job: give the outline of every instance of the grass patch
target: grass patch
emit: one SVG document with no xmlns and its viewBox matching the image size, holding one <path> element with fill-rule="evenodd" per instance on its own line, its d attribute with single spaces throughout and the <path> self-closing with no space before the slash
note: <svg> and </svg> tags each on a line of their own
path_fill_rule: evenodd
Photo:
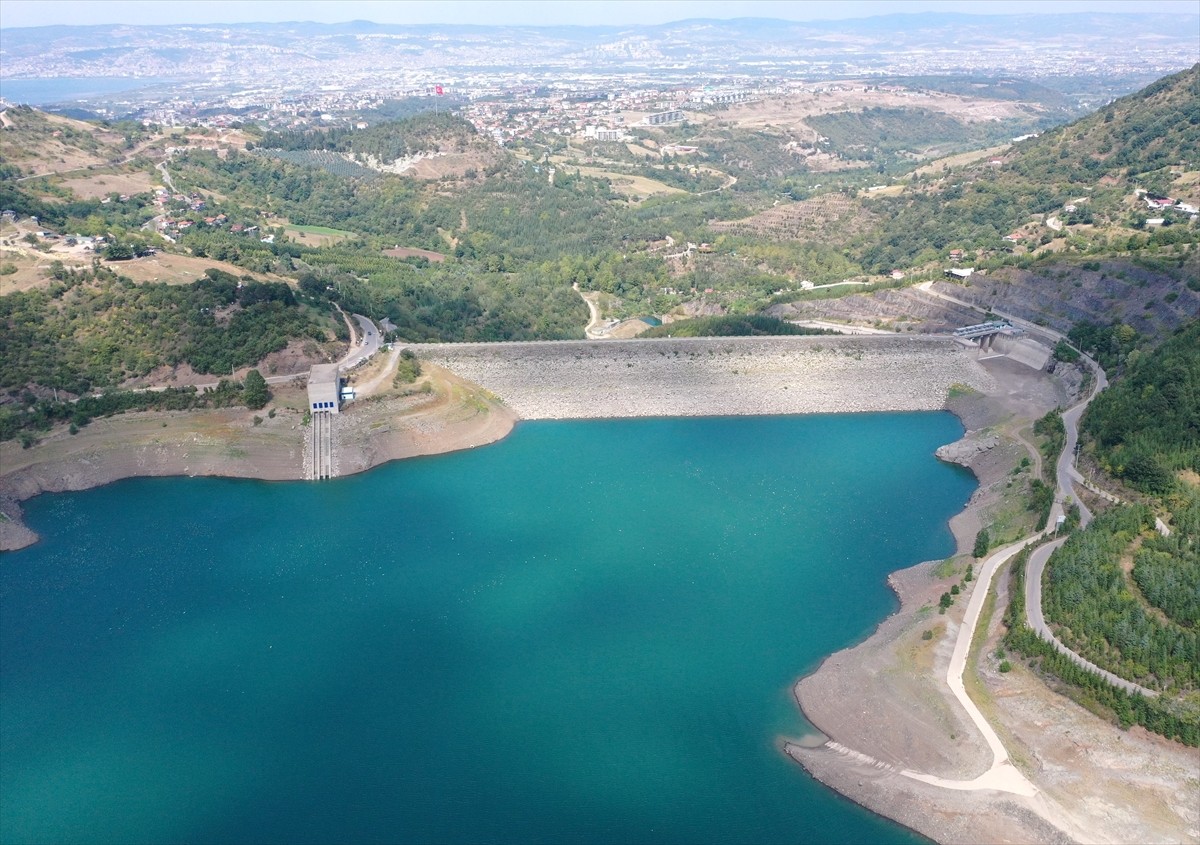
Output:
<svg viewBox="0 0 1200 845">
<path fill-rule="evenodd" d="M 932 570 L 933 576 L 938 579 L 943 579 L 951 577 L 956 574 L 958 569 L 954 557 L 949 557 L 937 564 Z"/>
</svg>

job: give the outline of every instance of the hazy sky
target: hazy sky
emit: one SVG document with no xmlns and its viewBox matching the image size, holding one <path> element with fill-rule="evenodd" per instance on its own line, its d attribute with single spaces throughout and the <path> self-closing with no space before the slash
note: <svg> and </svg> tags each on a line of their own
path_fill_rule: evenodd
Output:
<svg viewBox="0 0 1200 845">
<path fill-rule="evenodd" d="M 1095 12 L 1172 13 L 1195 14 L 1200 7 L 1195 0 L 953 0 L 723 0 L 463 0 L 0 0 L 0 28 L 71 24 L 151 24 L 295 21 L 341 22 L 356 19 L 387 23 L 568 24 L 605 24 L 662 23 L 690 18 L 772 17 L 795 20 L 840 19 L 904 12 L 945 11 L 977 14 Z"/>
</svg>

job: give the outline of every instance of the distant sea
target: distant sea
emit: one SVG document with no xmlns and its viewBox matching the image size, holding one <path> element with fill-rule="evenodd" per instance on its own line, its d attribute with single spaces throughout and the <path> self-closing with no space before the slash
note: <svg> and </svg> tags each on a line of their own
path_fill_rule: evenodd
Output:
<svg viewBox="0 0 1200 845">
<path fill-rule="evenodd" d="M 837 796 L 780 753 L 778 740 L 807 730 L 789 688 L 828 655 L 867 636 L 897 605 L 885 582 L 888 572 L 953 552 L 947 522 L 976 487 L 970 472 L 936 461 L 933 449 L 962 435 L 959 422 L 947 413 L 523 422 L 507 439 L 484 448 L 390 464 L 360 475 L 319 483 L 272 483 L 206 478 L 132 479 L 87 492 L 40 496 L 25 505 L 41 543 L 0 560 L 0 841 L 11 842 L 794 843 L 915 843 L 923 840 Z"/>
<path fill-rule="evenodd" d="M 120 78 L 98 77 L 79 78 L 71 77 L 48 78 L 8 79 L 0 77 L 0 96 L 11 103 L 41 106 L 73 102 L 80 100 L 133 91 L 170 83 L 175 80 L 164 78 Z"/>
</svg>

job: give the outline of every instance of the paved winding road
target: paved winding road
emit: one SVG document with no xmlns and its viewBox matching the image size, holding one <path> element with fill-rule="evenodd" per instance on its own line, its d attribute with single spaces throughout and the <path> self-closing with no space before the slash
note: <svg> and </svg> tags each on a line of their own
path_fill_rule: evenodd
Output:
<svg viewBox="0 0 1200 845">
<path fill-rule="evenodd" d="M 359 327 L 357 332 L 347 316 L 338 308 L 350 328 L 351 334 L 351 346 L 348 352 L 338 363 L 339 368 L 344 370 L 353 368 L 366 361 L 379 350 L 382 340 L 379 330 L 369 318 L 363 315 L 357 314 L 352 315 Z"/>
<path fill-rule="evenodd" d="M 1042 608 L 1042 583 L 1045 567 L 1052 553 L 1067 540 L 1064 536 L 1042 546 L 1032 552 L 1027 565 L 1025 583 L 1025 600 L 1028 625 L 1043 639 L 1047 641 L 1081 667 L 1104 678 L 1108 682 L 1130 693 L 1139 693 L 1147 697 L 1154 697 L 1157 693 L 1120 677 L 1092 663 L 1071 650 L 1057 639 L 1045 620 Z M 1048 524 L 1054 525 L 1060 515 L 1064 515 L 1067 502 L 1072 499 L 1079 508 L 1082 526 L 1089 524 L 1093 517 L 1092 511 L 1074 494 L 1074 482 L 1083 480 L 1076 468 L 1073 460 L 1078 439 L 1078 426 L 1083 412 L 1091 400 L 1108 385 L 1105 373 L 1093 359 L 1083 356 L 1096 378 L 1088 396 L 1062 414 L 1065 433 L 1064 446 L 1056 465 L 1057 492 Z"/>
</svg>

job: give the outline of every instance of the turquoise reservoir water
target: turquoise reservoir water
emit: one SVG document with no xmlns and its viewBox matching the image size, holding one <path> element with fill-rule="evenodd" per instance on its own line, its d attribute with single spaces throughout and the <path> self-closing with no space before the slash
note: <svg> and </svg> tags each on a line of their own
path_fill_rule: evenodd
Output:
<svg viewBox="0 0 1200 845">
<path fill-rule="evenodd" d="M 27 504 L 28 519 L 45 540 L 0 563 L 0 840 L 7 842 L 156 842 L 873 843 L 918 841 L 820 786 L 777 751 L 778 738 L 805 730 L 788 688 L 829 653 L 863 637 L 894 607 L 885 574 L 953 549 L 946 523 L 975 487 L 968 472 L 936 462 L 931 452 L 962 433 L 953 416 L 938 413 L 524 423 L 502 443 L 462 453 L 390 464 L 365 474 L 318 484 L 199 479 L 137 479 L 82 493 L 39 497 Z"/>
</svg>

